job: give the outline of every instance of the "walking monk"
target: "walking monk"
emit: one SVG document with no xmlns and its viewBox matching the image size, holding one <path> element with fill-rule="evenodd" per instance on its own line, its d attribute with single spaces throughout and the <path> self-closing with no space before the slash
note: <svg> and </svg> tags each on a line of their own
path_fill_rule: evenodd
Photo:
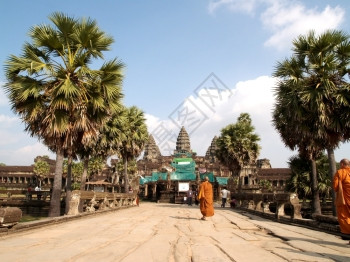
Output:
<svg viewBox="0 0 350 262">
<path fill-rule="evenodd" d="M 200 201 L 200 210 L 202 214 L 203 215 L 201 219 L 206 221 L 206 217 L 210 217 L 214 215 L 213 198 L 213 191 L 211 183 L 210 184 L 209 179 L 206 175 L 204 182 L 200 185 L 200 191 L 198 197 L 198 198 Z"/>
<path fill-rule="evenodd" d="M 343 190 L 344 202 L 346 203 L 341 203 L 341 201 L 336 201 L 337 209 L 338 220 L 340 227 L 341 232 L 349 235 L 349 237 L 343 237 L 343 239 L 350 239 L 350 162 L 348 159 L 342 159 L 340 162 L 340 168 L 335 174 L 333 180 L 333 188 L 337 193 L 339 189 L 339 184 L 341 183 Z"/>
</svg>

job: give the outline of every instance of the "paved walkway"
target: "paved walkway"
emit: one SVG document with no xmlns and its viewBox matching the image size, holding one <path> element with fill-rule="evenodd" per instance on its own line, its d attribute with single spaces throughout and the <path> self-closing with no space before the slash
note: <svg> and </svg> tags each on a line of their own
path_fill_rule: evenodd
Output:
<svg viewBox="0 0 350 262">
<path fill-rule="evenodd" d="M 140 207 L 134 207 L 95 216 L 91 216 L 61 224 L 52 225 L 34 230 L 14 234 L 0 238 L 0 262 L 31 261 L 101 261 L 146 262 L 150 261 L 168 262 L 241 261 L 254 262 L 265 261 L 269 262 L 280 261 L 350 261 L 350 247 L 347 242 L 336 236 L 295 226 L 276 223 L 241 211 L 225 208 L 215 207 L 215 216 L 205 221 L 200 220 L 201 215 L 198 206 L 146 203 L 141 203 Z"/>
</svg>

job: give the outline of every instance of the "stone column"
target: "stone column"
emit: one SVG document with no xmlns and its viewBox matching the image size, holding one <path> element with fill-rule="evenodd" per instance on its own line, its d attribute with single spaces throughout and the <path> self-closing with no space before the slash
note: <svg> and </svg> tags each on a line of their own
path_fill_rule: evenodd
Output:
<svg viewBox="0 0 350 262">
<path fill-rule="evenodd" d="M 73 190 L 75 191 L 72 191 L 71 199 L 69 205 L 69 209 L 67 213 L 67 215 L 75 215 L 79 214 L 79 205 L 81 192 L 77 190 Z"/>
</svg>

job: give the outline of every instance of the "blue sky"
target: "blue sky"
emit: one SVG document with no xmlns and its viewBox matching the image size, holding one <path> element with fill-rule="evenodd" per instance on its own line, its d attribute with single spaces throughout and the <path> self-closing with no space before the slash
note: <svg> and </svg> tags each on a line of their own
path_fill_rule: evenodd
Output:
<svg viewBox="0 0 350 262">
<path fill-rule="evenodd" d="M 28 41 L 27 32 L 31 26 L 49 22 L 47 18 L 52 12 L 60 11 L 77 18 L 88 17 L 96 20 L 101 29 L 113 37 L 115 41 L 110 52 L 105 54 L 106 60 L 117 57 L 126 64 L 124 85 L 123 83 L 124 102 L 127 106 L 136 105 L 146 113 L 149 132 L 153 134 L 164 156 L 170 154 L 175 147 L 174 143 L 181 126 L 185 126 L 190 136 L 192 149 L 200 155 L 204 155 L 214 136 L 220 134 L 220 130 L 228 124 L 236 121 L 240 113 L 247 112 L 251 115 L 256 131 L 261 138 L 260 144 L 262 148 L 260 158 L 269 158 L 273 167 L 287 167 L 288 158 L 295 153 L 284 147 L 279 136 L 271 125 L 271 112 L 274 101 L 273 92 L 275 81 L 271 76 L 276 62 L 290 56 L 291 42 L 295 37 L 312 29 L 321 32 L 327 29 L 340 29 L 349 33 L 350 0 L 310 0 L 306 1 L 260 0 L 186 0 L 168 1 L 143 0 L 131 1 L 113 0 L 97 1 L 87 0 L 35 1 L 3 0 L 0 4 L 0 33 L 2 37 L 0 52 L 1 65 L 10 54 L 20 55 L 23 42 Z M 54 159 L 55 155 L 47 151 L 46 147 L 23 131 L 25 126 L 11 111 L 8 101 L 1 87 L 0 92 L 0 162 L 10 165 L 32 165 L 35 156 L 47 154 Z M 337 161 L 345 157 L 350 158 L 350 147 L 348 142 L 335 151 Z M 3 66 L 0 71 L 0 86 L 5 82 Z"/>
</svg>

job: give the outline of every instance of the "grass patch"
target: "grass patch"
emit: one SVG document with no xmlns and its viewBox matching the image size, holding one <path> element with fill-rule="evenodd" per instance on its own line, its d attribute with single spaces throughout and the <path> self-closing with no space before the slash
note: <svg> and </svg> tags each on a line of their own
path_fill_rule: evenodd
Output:
<svg viewBox="0 0 350 262">
<path fill-rule="evenodd" d="M 24 222 L 29 222 L 39 220 L 43 218 L 44 217 L 37 216 L 26 215 L 22 216 L 22 217 L 19 222 L 21 223 Z"/>
</svg>

